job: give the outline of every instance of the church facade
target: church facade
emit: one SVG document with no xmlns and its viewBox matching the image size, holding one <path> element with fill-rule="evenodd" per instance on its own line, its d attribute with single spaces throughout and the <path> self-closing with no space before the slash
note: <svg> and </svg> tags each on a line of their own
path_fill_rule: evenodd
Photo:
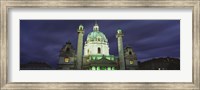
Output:
<svg viewBox="0 0 200 90">
<path fill-rule="evenodd" d="M 58 65 L 58 69 L 69 70 L 134 70 L 138 68 L 137 59 L 136 53 L 133 51 L 132 47 L 123 47 L 123 35 L 124 37 L 122 30 L 120 29 L 117 30 L 116 35 L 118 46 L 118 56 L 112 55 L 110 55 L 109 50 L 109 44 L 108 40 L 104 34 L 105 33 L 101 32 L 99 27 L 97 23 L 95 23 L 95 25 L 93 27 L 93 31 L 88 34 L 87 37 L 86 41 L 83 41 L 84 33 L 85 30 L 83 25 L 79 25 L 78 29 L 77 31 L 78 35 L 77 52 L 74 48 L 70 42 L 68 42 L 61 48 L 60 52 Z"/>
</svg>

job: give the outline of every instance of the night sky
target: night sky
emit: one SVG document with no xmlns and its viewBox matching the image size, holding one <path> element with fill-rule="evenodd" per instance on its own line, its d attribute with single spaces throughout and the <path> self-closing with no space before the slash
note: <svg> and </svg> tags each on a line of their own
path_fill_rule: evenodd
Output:
<svg viewBox="0 0 200 90">
<path fill-rule="evenodd" d="M 124 46 L 131 46 L 138 57 L 138 61 L 144 61 L 152 58 L 159 57 L 173 57 L 180 58 L 180 20 L 97 20 L 101 32 L 105 34 L 108 40 L 111 55 L 118 55 L 116 33 L 118 28 L 122 29 L 124 34 L 123 40 Z M 95 20 L 20 20 L 20 63 L 23 64 L 27 63 L 31 61 L 45 62 L 55 68 L 57 65 L 59 58 L 59 52 L 62 47 L 67 41 L 71 41 L 72 44 L 75 49 L 77 48 L 77 40 L 78 36 L 77 31 L 79 24 L 83 24 L 85 30 L 84 39 L 84 43 L 86 39 L 88 34 L 93 31 L 93 25 L 95 24 Z"/>
</svg>

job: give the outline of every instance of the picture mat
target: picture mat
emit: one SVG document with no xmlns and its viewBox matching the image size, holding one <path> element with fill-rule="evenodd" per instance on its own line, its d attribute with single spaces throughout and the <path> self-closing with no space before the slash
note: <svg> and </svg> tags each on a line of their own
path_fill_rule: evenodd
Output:
<svg viewBox="0 0 200 90">
<path fill-rule="evenodd" d="M 180 9 L 181 8 L 174 9 L 160 8 L 106 8 L 102 9 L 98 8 L 76 8 L 54 9 L 40 9 L 28 8 L 24 9 L 20 8 L 16 8 L 14 9 L 9 9 L 8 25 L 9 47 L 9 76 L 8 78 L 9 82 L 192 82 L 192 9 L 188 8 Z M 116 20 L 180 20 L 180 37 L 181 35 L 180 58 L 181 70 L 127 70 L 105 71 L 100 71 L 78 70 L 20 70 L 20 62 L 19 58 L 20 50 L 19 46 L 20 24 L 20 20 L 111 20 L 109 19 Z"/>
</svg>

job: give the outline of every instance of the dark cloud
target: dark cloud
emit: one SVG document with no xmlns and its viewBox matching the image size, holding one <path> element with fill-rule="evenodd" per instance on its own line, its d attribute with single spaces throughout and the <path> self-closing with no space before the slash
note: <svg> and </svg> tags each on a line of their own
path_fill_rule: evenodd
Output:
<svg viewBox="0 0 200 90">
<path fill-rule="evenodd" d="M 124 34 L 123 40 L 124 46 L 128 45 L 132 47 L 141 61 L 145 59 L 157 57 L 164 57 L 168 56 L 173 57 L 180 57 L 180 20 L 98 20 L 99 27 L 101 32 L 105 34 L 109 42 L 110 54 L 116 55 L 118 54 L 117 45 L 116 32 L 119 28 L 123 30 Z M 87 34 L 93 31 L 93 26 L 95 22 L 94 20 L 21 20 L 20 23 L 20 63 L 26 63 L 30 61 L 41 61 L 46 62 L 51 65 L 55 67 L 57 65 L 59 52 L 61 48 L 69 39 L 76 50 L 77 44 L 77 31 L 79 24 L 83 24 L 85 29 L 84 40 L 85 41 L 87 37 Z"/>
</svg>

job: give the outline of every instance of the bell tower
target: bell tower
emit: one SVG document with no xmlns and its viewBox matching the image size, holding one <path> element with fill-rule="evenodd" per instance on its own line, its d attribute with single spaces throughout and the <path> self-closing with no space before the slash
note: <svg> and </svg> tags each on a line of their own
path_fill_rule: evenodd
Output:
<svg viewBox="0 0 200 90">
<path fill-rule="evenodd" d="M 137 63 L 138 65 L 137 61 L 137 57 L 136 54 L 130 46 L 126 46 L 124 50 L 125 62 L 126 69 L 130 70 L 134 70 L 137 69 Z"/>
<path fill-rule="evenodd" d="M 56 69 L 62 69 L 66 70 L 75 69 L 76 67 L 74 65 L 75 57 L 74 59 L 75 55 L 75 51 L 70 41 L 67 41 L 69 42 L 65 42 L 67 43 L 61 48 L 59 56 L 58 68 Z"/>
</svg>

